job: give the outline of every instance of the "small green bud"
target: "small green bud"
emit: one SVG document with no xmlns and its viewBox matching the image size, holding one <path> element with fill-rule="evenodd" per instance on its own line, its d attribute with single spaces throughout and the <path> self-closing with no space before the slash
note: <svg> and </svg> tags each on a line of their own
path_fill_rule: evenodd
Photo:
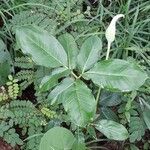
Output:
<svg viewBox="0 0 150 150">
<path fill-rule="evenodd" d="M 8 78 L 11 82 L 13 79 L 12 75 L 8 75 Z"/>
</svg>

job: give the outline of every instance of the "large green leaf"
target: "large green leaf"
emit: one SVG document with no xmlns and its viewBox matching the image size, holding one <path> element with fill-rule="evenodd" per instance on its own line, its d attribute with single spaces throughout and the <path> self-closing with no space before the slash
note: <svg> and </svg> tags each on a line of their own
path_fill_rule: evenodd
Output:
<svg viewBox="0 0 150 150">
<path fill-rule="evenodd" d="M 64 49 L 60 43 L 58 42 L 56 38 L 51 35 L 48 34 L 48 32 L 36 27 L 29 25 L 31 26 L 27 26 L 19 27 L 16 29 L 16 38 L 19 45 L 23 52 L 31 55 L 34 62 L 40 65 L 47 67 L 53 67 L 51 68 L 62 66 L 66 67 L 67 65 L 67 55 Z"/>
<path fill-rule="evenodd" d="M 67 54 L 68 60 L 68 65 L 70 69 L 74 69 L 76 66 L 76 59 L 78 54 L 78 50 L 77 45 L 74 38 L 71 34 L 65 33 L 67 34 L 64 34 L 58 37 L 59 42 L 61 43 L 65 50 Z"/>
<path fill-rule="evenodd" d="M 104 88 L 123 91 L 123 92 L 135 90 L 137 89 L 144 84 L 145 80 L 148 78 L 146 73 L 137 65 L 135 63 L 131 63 L 124 60 L 115 59 L 113 60 L 107 60 L 99 62 L 91 69 L 82 76 L 86 76 L 84 77 L 89 78 L 96 84 Z"/>
<path fill-rule="evenodd" d="M 52 90 L 48 96 L 48 98 L 51 102 L 51 104 L 54 104 L 55 102 L 60 103 L 62 102 L 62 99 L 58 97 L 60 96 L 60 95 L 74 84 L 74 79 L 70 78 L 65 78 L 61 83 Z"/>
<path fill-rule="evenodd" d="M 56 85 L 57 85 L 58 81 L 58 79 L 67 75 L 70 73 L 70 70 L 62 67 L 58 68 L 57 68 L 52 71 L 51 75 L 47 76 L 44 77 L 41 82 L 40 86 L 40 90 L 43 91 L 48 91 L 49 90 Z"/>
<path fill-rule="evenodd" d="M 88 38 L 83 44 L 79 53 L 77 63 L 78 61 L 78 66 L 82 73 L 87 70 L 91 68 L 99 59 L 100 53 L 102 48 L 102 44 L 100 38 L 99 38 L 96 36 L 92 36 Z"/>
<path fill-rule="evenodd" d="M 89 122 L 93 120 L 95 113 L 96 106 L 96 102 L 94 97 L 90 90 L 82 81 L 78 80 L 76 81 L 75 81 L 73 85 L 68 88 L 67 90 L 62 93 L 60 99 L 61 99 L 65 109 L 68 113 L 72 122 L 79 126 L 86 126 Z"/>
<path fill-rule="evenodd" d="M 0 40 L 0 85 L 6 84 L 5 83 L 7 80 L 8 75 L 11 73 L 12 69 L 11 65 L 12 63 L 11 57 L 8 51 L 7 50 L 5 45 L 1 39 Z"/>
<path fill-rule="evenodd" d="M 40 146 L 39 150 L 71 150 L 73 146 L 73 145 L 76 140 L 74 136 L 71 132 L 71 131 L 68 130 L 64 128 L 60 127 L 55 127 L 49 130 L 49 131 L 45 133 L 41 140 Z"/>
<path fill-rule="evenodd" d="M 122 141 L 127 139 L 129 135 L 127 130 L 123 125 L 116 122 L 110 120 L 106 120 L 104 119 L 105 120 L 100 120 L 96 125 L 96 129 L 98 130 L 106 136 L 107 138 L 115 140 Z"/>
</svg>

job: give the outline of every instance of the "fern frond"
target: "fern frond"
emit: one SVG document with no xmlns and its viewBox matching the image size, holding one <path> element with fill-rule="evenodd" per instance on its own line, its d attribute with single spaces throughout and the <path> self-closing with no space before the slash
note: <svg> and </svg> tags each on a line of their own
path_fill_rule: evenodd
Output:
<svg viewBox="0 0 150 150">
<path fill-rule="evenodd" d="M 27 80 L 28 81 L 33 79 L 34 77 L 34 71 L 30 70 L 22 70 L 16 74 L 16 79 L 17 77 L 18 81 L 22 81 Z"/>
<path fill-rule="evenodd" d="M 44 29 L 50 32 L 50 33 L 54 33 L 55 30 L 57 26 L 57 24 L 54 19 L 51 19 L 51 17 L 48 12 L 44 12 L 47 10 L 43 9 L 44 10 L 36 9 L 31 9 L 33 10 L 23 11 L 19 13 L 21 14 L 17 14 L 12 18 L 11 23 L 12 31 L 15 32 L 16 27 L 21 26 L 31 25 L 35 25 L 39 26 Z"/>
<path fill-rule="evenodd" d="M 43 120 L 43 116 L 35 107 L 30 101 L 25 101 L 24 99 L 23 101 L 17 100 L 13 100 L 15 101 L 11 101 L 8 105 L 8 103 L 0 108 L 0 117 L 2 120 L 6 120 L 9 119 L 9 121 L 13 122 L 14 125 L 21 124 L 27 126 L 31 124 L 35 125 L 36 126 L 41 126 L 42 122 L 44 122 Z"/>
<path fill-rule="evenodd" d="M 20 89 L 21 91 L 26 89 L 27 87 L 33 83 L 34 79 L 35 72 L 32 70 L 22 70 L 16 74 L 16 78 L 19 79 L 17 80 L 22 82 L 18 85 L 20 85 Z"/>
<path fill-rule="evenodd" d="M 26 56 L 21 56 L 23 57 L 16 57 L 15 59 L 14 66 L 19 68 L 28 69 L 33 69 L 34 68 L 34 64 L 32 60 L 31 58 L 30 60 L 30 58 Z"/>
<path fill-rule="evenodd" d="M 22 145 L 23 143 L 23 142 L 20 138 L 18 134 L 17 135 L 16 130 L 12 127 L 13 126 L 4 121 L 3 120 L 0 124 L 0 137 L 4 139 L 7 143 L 11 144 L 12 147 L 15 147 L 17 145 Z"/>
</svg>

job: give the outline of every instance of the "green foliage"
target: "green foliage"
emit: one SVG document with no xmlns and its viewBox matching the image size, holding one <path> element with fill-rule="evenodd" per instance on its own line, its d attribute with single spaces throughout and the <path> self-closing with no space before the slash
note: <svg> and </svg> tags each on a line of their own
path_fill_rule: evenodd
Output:
<svg viewBox="0 0 150 150">
<path fill-rule="evenodd" d="M 0 117 L 1 119 L 5 119 L 9 118 L 11 121 L 9 122 L 13 122 L 15 125 L 20 124 L 24 125 L 33 124 L 36 126 L 41 125 L 42 120 L 40 119 L 42 119 L 39 114 L 38 113 L 36 115 L 36 112 L 38 112 L 38 111 L 35 107 L 30 101 L 25 101 L 15 100 L 13 101 L 12 101 L 8 104 L 2 106 L 0 110 Z M 36 118 L 38 118 L 38 114 L 39 115 L 39 119 Z"/>
<path fill-rule="evenodd" d="M 116 59 L 114 60 L 106 60 L 98 63 L 91 69 L 89 71 L 85 73 L 85 76 L 93 80 L 94 83 L 102 87 L 102 88 L 106 88 L 112 90 L 119 90 L 123 92 L 131 91 L 134 90 L 138 89 L 141 85 L 143 85 L 146 79 L 148 78 L 145 72 L 142 71 L 140 67 L 133 63 L 132 64 L 129 62 L 122 60 Z"/>
<path fill-rule="evenodd" d="M 13 79 L 13 78 L 10 74 L 8 77 L 10 81 L 9 80 L 6 84 L 8 87 L 8 95 L 10 99 L 16 99 L 18 95 L 19 91 L 19 86 L 17 82 L 18 82 L 18 79 Z"/>
<path fill-rule="evenodd" d="M 100 38 L 96 37 L 98 36 L 94 36 L 89 38 L 83 43 L 83 44 L 80 51 L 78 55 L 78 66 L 81 71 L 81 73 L 83 73 L 92 67 L 99 59 L 100 53 L 102 48 L 102 44 Z"/>
<path fill-rule="evenodd" d="M 25 89 L 31 84 L 33 83 L 34 79 L 35 72 L 32 70 L 23 70 L 19 71 L 16 75 L 16 79 L 17 77 L 18 81 L 21 81 L 20 85 L 21 91 Z"/>
<path fill-rule="evenodd" d="M 6 90 L 4 86 L 1 86 L 0 89 L 0 102 L 3 101 L 7 100 L 8 99 L 8 95 Z"/>
<path fill-rule="evenodd" d="M 42 113 L 49 118 L 56 118 L 57 116 L 56 112 L 55 111 L 51 111 L 51 110 L 45 107 L 44 106 L 41 110 Z"/>
<path fill-rule="evenodd" d="M 10 54 L 6 48 L 6 46 L 0 38 L 0 86 L 5 84 L 5 83 L 7 80 L 7 76 L 11 73 L 12 69 L 11 65 L 12 63 L 11 57 Z"/>
<path fill-rule="evenodd" d="M 17 82 L 18 82 L 18 79 L 14 79 L 12 75 L 9 75 L 8 78 L 8 83 L 7 81 L 5 86 L 7 87 L 2 86 L 1 88 L 0 95 L 0 101 L 4 101 L 12 99 L 16 99 L 18 95 L 20 88 L 19 90 L 19 86 Z"/>
<path fill-rule="evenodd" d="M 73 145 L 75 141 L 75 138 L 71 132 L 71 131 L 68 130 L 64 128 L 60 127 L 56 127 L 51 129 L 46 133 L 44 133 L 46 134 L 42 137 L 39 150 L 43 150 L 44 148 L 44 150 L 55 149 L 61 150 L 66 149 L 72 149 Z"/>
<path fill-rule="evenodd" d="M 22 140 L 21 140 L 13 127 L 13 126 L 20 125 L 18 126 L 22 129 L 22 133 L 23 135 L 27 134 L 29 136 L 36 134 L 42 133 L 42 124 L 44 124 L 45 120 L 44 116 L 40 113 L 30 101 L 26 101 L 14 100 L 15 101 L 11 101 L 9 104 L 3 105 L 0 109 L 0 119 L 5 121 L 0 122 L 3 124 L 3 122 L 9 125 L 8 126 L 8 127 L 5 125 L 3 125 L 9 129 L 8 131 L 6 134 L 6 138 L 5 135 L 1 134 L 1 138 L 2 136 L 7 142 L 12 144 L 13 148 L 16 144 L 22 145 L 23 144 Z M 28 141 L 27 147 L 29 145 L 37 148 L 39 146 L 36 144 L 41 140 L 38 138 L 39 139 L 37 143 L 37 138 L 30 140 L 32 141 Z M 28 148 L 26 149 L 30 150 L 33 148 Z M 30 144 L 31 143 L 33 144 Z"/>
<path fill-rule="evenodd" d="M 96 102 L 94 97 L 91 91 L 81 79 L 81 77 L 88 79 L 92 79 L 95 84 L 97 84 L 103 88 L 106 88 L 112 90 L 119 90 L 123 92 L 135 90 L 142 86 L 147 78 L 146 74 L 137 64 L 133 63 L 123 60 L 116 59 L 112 60 L 107 60 L 96 63 L 101 49 L 101 41 L 96 35 L 87 39 L 84 43 L 78 55 L 77 70 L 75 71 L 81 70 L 81 74 L 77 75 L 73 69 L 69 72 L 73 78 L 66 78 L 57 86 L 51 91 L 48 97 L 52 104 L 57 103 L 62 103 L 66 112 L 67 112 L 71 122 L 77 126 L 84 127 L 94 120 L 96 111 Z M 75 58 L 73 53 L 72 55 L 68 50 L 72 47 L 68 47 L 67 43 L 63 42 L 63 47 L 51 34 L 51 36 L 45 31 L 39 28 L 31 26 L 27 26 L 16 29 L 16 33 L 17 41 L 19 45 L 23 52 L 31 54 L 33 61 L 39 65 L 42 65 L 46 67 L 50 67 L 54 68 L 62 66 L 65 68 L 59 68 L 53 71 L 52 75 L 44 78 L 41 83 L 41 87 L 44 90 L 49 90 L 57 84 L 59 78 L 67 76 L 65 74 L 61 74 L 67 69 L 74 68 L 76 62 L 74 60 L 73 67 L 70 60 Z M 120 140 L 124 140 L 128 138 L 128 133 L 125 127 L 118 123 L 112 121 L 104 120 L 100 121 L 99 131 L 106 135 L 110 139 Z M 43 113 L 48 116 L 50 115 L 43 109 Z M 107 116 L 111 111 L 107 109 Z M 74 43 L 73 37 L 70 36 L 73 43 Z M 116 130 L 113 135 L 112 130 Z M 80 63 L 81 58 L 80 57 L 84 58 Z M 90 68 L 95 64 L 95 65 L 91 70 Z M 20 38 L 21 35 L 24 35 L 24 37 Z M 53 43 L 53 45 L 49 45 L 49 43 Z M 108 128 L 104 128 L 107 124 Z M 65 47 L 67 50 L 64 50 Z"/>
<path fill-rule="evenodd" d="M 105 90 L 101 92 L 100 101 L 100 105 L 105 106 L 110 106 L 108 107 L 119 105 L 121 103 L 122 99 L 122 94 L 118 92 L 119 93 L 117 93 L 106 91 Z"/>
<path fill-rule="evenodd" d="M 48 31 L 52 33 L 54 33 L 55 29 L 56 29 L 57 25 L 56 21 L 51 19 L 51 15 L 50 15 L 48 10 L 40 9 L 40 8 L 38 9 L 22 11 L 18 14 L 15 15 L 11 20 L 10 28 L 11 26 L 14 33 L 16 28 L 16 27 L 28 25 L 35 25 L 39 26 Z"/>
<path fill-rule="evenodd" d="M 70 72 L 69 69 L 68 69 L 61 67 L 53 70 L 52 71 L 50 76 L 45 76 L 42 80 L 40 86 L 40 90 L 43 91 L 47 91 L 52 88 L 56 85 L 58 84 L 58 79 L 65 76 L 69 75 Z"/>
<path fill-rule="evenodd" d="M 42 134 L 42 127 L 41 126 L 37 127 L 33 125 L 31 127 L 30 125 L 28 129 L 25 128 L 26 131 L 27 129 L 27 134 L 29 138 L 27 140 L 26 138 L 27 141 L 25 145 L 24 143 L 24 147 L 23 145 L 22 149 L 27 150 L 38 150 L 39 148 L 39 144 L 41 140 Z"/>
<path fill-rule="evenodd" d="M 101 107 L 100 112 L 101 116 L 100 114 L 100 118 L 105 119 L 112 120 L 118 122 L 119 122 L 119 119 L 115 112 L 110 108 L 108 107 L 103 106 L 105 107 Z"/>
<path fill-rule="evenodd" d="M 33 69 L 34 67 L 34 65 L 31 58 L 24 56 L 20 57 L 15 57 L 15 59 L 14 66 L 19 68 L 28 69 Z"/>
<path fill-rule="evenodd" d="M 149 109 L 145 109 L 143 113 L 143 117 L 146 124 L 149 130 L 150 130 L 150 116 Z"/>
<path fill-rule="evenodd" d="M 116 122 L 109 120 L 100 120 L 96 125 L 96 129 L 103 133 L 107 138 L 116 140 L 120 140 L 120 141 L 124 140 L 128 138 L 128 132 L 126 128 L 122 125 Z"/>
<path fill-rule="evenodd" d="M 137 139 L 138 141 L 141 140 L 142 137 L 145 133 L 145 125 L 143 119 L 138 117 L 131 117 L 129 125 L 130 128 L 129 129 L 130 134 L 129 139 L 130 137 L 130 142 L 135 142 Z"/>
<path fill-rule="evenodd" d="M 38 150 L 42 135 L 48 130 L 51 131 L 57 126 L 64 126 L 68 129 L 59 141 L 60 135 L 56 130 L 49 138 L 53 140 L 44 139 L 47 143 L 52 142 L 62 150 L 67 144 L 60 143 L 66 140 L 70 142 L 70 139 L 65 138 L 68 132 L 76 139 L 69 149 L 77 150 L 94 149 L 105 149 L 102 144 L 106 145 L 102 135 L 103 134 L 111 140 L 107 144 L 112 143 L 112 140 L 127 140 L 127 127 L 129 134 L 129 140 L 122 142 L 120 149 L 138 149 L 149 150 L 149 145 L 148 136 L 150 111 L 149 94 L 150 80 L 148 79 L 149 75 L 149 44 L 150 38 L 149 17 L 149 2 L 145 0 L 133 1 L 125 1 L 59 0 L 26 0 L 6 1 L 2 0 L 0 4 L 0 44 L 0 126 L 2 129 L 0 137 L 12 145 L 14 149 L 19 148 L 23 150 Z M 109 54 L 111 59 L 109 60 L 104 60 L 106 55 L 106 42 L 103 36 L 109 21 L 112 17 L 121 12 L 126 16 L 117 25 L 117 36 Z M 14 100 L 18 98 L 23 99 L 28 99 L 31 101 L 21 100 Z M 139 143 L 136 143 L 140 140 L 140 148 L 138 148 Z M 97 133 L 99 130 L 102 134 Z"/>
<path fill-rule="evenodd" d="M 67 34 L 60 35 L 58 38 L 59 41 L 62 45 L 67 54 L 68 60 L 68 67 L 71 69 L 75 69 L 76 65 L 76 58 L 78 54 L 78 50 L 77 45 L 73 36 L 69 34 L 65 33 Z"/>
<path fill-rule="evenodd" d="M 66 111 L 67 111 L 69 116 L 70 116 L 71 121 L 78 126 L 82 126 L 82 127 L 86 126 L 89 122 L 93 121 L 95 113 L 95 99 L 90 90 L 82 81 L 78 80 L 77 80 L 61 94 L 60 98 Z"/>
<path fill-rule="evenodd" d="M 53 67 L 51 68 L 62 66 L 66 67 L 67 65 L 67 55 L 65 51 L 59 42 L 53 36 L 48 34 L 49 33 L 39 28 L 31 26 L 24 26 L 26 27 L 21 27 L 16 29 L 16 35 L 17 41 L 20 47 L 23 51 L 25 53 L 31 54 L 32 56 L 33 61 L 34 61 L 39 65 L 47 67 Z M 19 37 L 23 36 L 22 37 L 22 38 Z M 52 43 L 54 44 L 51 44 Z"/>
<path fill-rule="evenodd" d="M 3 122 L 0 122 L 0 137 L 3 137 L 6 142 L 7 140 L 7 143 L 11 144 L 12 148 L 13 147 L 17 145 L 22 145 L 23 143 L 23 142 L 20 138 L 18 134 L 17 134 L 15 129 L 13 128 L 11 124 L 5 122 L 5 121 L 1 121 Z"/>
</svg>

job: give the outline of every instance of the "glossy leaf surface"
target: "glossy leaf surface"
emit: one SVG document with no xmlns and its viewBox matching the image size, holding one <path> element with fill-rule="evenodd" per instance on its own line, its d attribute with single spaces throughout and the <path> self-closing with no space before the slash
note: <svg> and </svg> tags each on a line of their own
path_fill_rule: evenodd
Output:
<svg viewBox="0 0 150 150">
<path fill-rule="evenodd" d="M 60 127 L 55 127 L 49 130 L 49 131 L 45 133 L 41 140 L 40 146 L 39 150 L 68 150 L 72 149 L 72 147 L 76 139 L 75 138 L 71 132 L 71 131 L 68 130 L 64 128 Z"/>
<path fill-rule="evenodd" d="M 60 103 L 62 103 L 62 99 L 60 98 L 59 97 L 59 96 L 74 84 L 74 79 L 70 78 L 67 78 L 65 79 L 58 85 L 52 90 L 48 96 L 48 98 L 51 102 L 51 104 L 54 104 L 55 102 Z"/>
<path fill-rule="evenodd" d="M 120 141 L 126 140 L 128 137 L 128 132 L 127 130 L 123 125 L 116 122 L 109 120 L 107 120 L 103 119 L 105 120 L 101 120 L 97 123 L 99 124 L 96 124 L 96 129 L 98 130 L 106 136 L 107 138 Z"/>
<path fill-rule="evenodd" d="M 147 78 L 147 76 L 145 72 L 137 65 L 134 63 L 128 62 L 124 60 L 115 59 L 113 60 L 107 60 L 99 62 L 91 69 L 87 72 L 85 73 L 85 77 L 91 78 L 93 82 L 98 85 L 104 88 L 106 88 L 112 90 L 118 90 L 124 92 L 135 90 L 142 86 Z"/>
<path fill-rule="evenodd" d="M 29 54 L 31 55 L 33 60 L 36 64 L 41 65 L 47 67 L 53 67 L 51 68 L 62 66 L 66 67 L 67 65 L 67 55 L 64 49 L 57 39 L 48 33 L 48 32 L 37 27 L 31 26 L 24 26 L 16 29 L 16 38 L 19 45 L 21 49 L 24 53 Z"/>
<path fill-rule="evenodd" d="M 91 68 L 99 59 L 100 53 L 102 48 L 102 44 L 100 38 L 96 36 L 92 36 L 88 38 L 83 44 L 79 53 L 78 58 L 78 66 L 82 73 L 87 70 Z"/>
<path fill-rule="evenodd" d="M 92 121 L 94 116 L 96 107 L 96 103 L 95 99 L 90 90 L 82 81 L 78 80 L 76 81 L 75 81 L 73 85 L 69 87 L 66 91 L 64 91 L 60 98 L 61 99 L 65 109 L 68 113 L 72 122 L 79 126 L 83 126 L 83 127 L 87 125 L 88 123 Z"/>
<path fill-rule="evenodd" d="M 71 34 L 65 33 L 67 34 L 64 34 L 60 36 L 59 37 L 58 39 L 59 41 L 62 45 L 67 54 L 68 60 L 68 65 L 70 69 L 74 69 L 76 67 L 76 63 L 78 52 L 77 44 L 76 43 L 74 38 Z"/>
<path fill-rule="evenodd" d="M 58 81 L 58 79 L 65 76 L 69 74 L 70 70 L 69 72 L 69 69 L 64 68 L 60 67 L 62 68 L 57 68 L 52 71 L 51 75 L 47 76 L 44 77 L 41 82 L 40 86 L 40 90 L 43 91 L 48 91 L 49 90 L 56 85 L 57 85 Z"/>
</svg>

